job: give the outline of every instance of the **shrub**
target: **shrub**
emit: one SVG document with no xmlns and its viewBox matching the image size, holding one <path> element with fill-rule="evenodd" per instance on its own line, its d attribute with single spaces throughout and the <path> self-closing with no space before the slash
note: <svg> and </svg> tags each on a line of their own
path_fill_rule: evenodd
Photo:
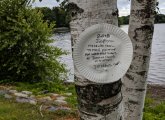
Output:
<svg viewBox="0 0 165 120">
<path fill-rule="evenodd" d="M 0 3 L 0 60 L 0 81 L 6 80 L 13 81 L 19 81 L 30 82 L 43 81 L 47 79 L 52 80 L 60 80 L 60 74 L 65 73 L 66 71 L 63 65 L 56 60 L 60 55 L 65 54 L 59 48 L 49 45 L 54 41 L 50 39 L 52 31 L 53 24 L 48 26 L 47 22 L 42 21 L 43 15 L 35 10 L 31 8 L 29 0 L 1 0 Z"/>
</svg>

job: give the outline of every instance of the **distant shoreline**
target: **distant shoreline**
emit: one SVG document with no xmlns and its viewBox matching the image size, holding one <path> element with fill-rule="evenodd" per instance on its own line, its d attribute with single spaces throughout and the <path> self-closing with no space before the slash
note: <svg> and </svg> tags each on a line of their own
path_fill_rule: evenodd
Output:
<svg viewBox="0 0 165 120">
<path fill-rule="evenodd" d="M 70 29 L 67 27 L 60 27 L 58 28 L 54 28 L 53 33 L 65 33 L 70 32 Z"/>
</svg>

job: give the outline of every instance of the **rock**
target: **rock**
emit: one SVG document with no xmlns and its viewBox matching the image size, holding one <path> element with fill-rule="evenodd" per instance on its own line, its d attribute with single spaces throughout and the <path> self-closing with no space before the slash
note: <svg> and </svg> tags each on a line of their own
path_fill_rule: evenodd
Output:
<svg viewBox="0 0 165 120">
<path fill-rule="evenodd" d="M 72 96 L 72 93 L 65 93 L 66 96 Z"/>
<path fill-rule="evenodd" d="M 16 100 L 17 102 L 22 103 L 28 103 L 29 101 L 29 99 L 27 98 L 17 97 Z"/>
<path fill-rule="evenodd" d="M 28 91 L 22 91 L 22 93 L 28 95 L 32 95 L 32 92 Z"/>
<path fill-rule="evenodd" d="M 6 90 L 0 90 L 0 95 L 4 95 L 9 91 Z"/>
<path fill-rule="evenodd" d="M 57 111 L 57 108 L 53 106 L 49 106 L 51 107 L 48 107 L 45 109 L 51 112 Z"/>
<path fill-rule="evenodd" d="M 30 98 L 35 98 L 35 95 L 30 95 Z"/>
<path fill-rule="evenodd" d="M 58 97 L 60 95 L 58 94 L 52 93 L 48 94 L 51 96 Z"/>
<path fill-rule="evenodd" d="M 37 104 L 36 100 L 33 99 L 29 100 L 29 102 L 30 104 L 35 105 Z"/>
<path fill-rule="evenodd" d="M 38 98 L 38 101 L 43 103 L 52 101 L 51 97 L 49 96 L 46 97 Z"/>
<path fill-rule="evenodd" d="M 55 100 L 55 102 L 54 100 L 55 104 L 62 105 L 67 105 L 67 102 L 63 100 Z"/>
<path fill-rule="evenodd" d="M 29 103 L 33 105 L 36 105 L 37 103 L 35 99 L 27 98 L 20 97 L 16 97 L 16 101 L 20 103 Z"/>
<path fill-rule="evenodd" d="M 9 90 L 8 92 L 11 94 L 13 94 L 17 93 L 17 90 Z"/>
<path fill-rule="evenodd" d="M 60 96 L 55 99 L 60 100 L 65 100 L 67 98 L 63 96 Z"/>
<path fill-rule="evenodd" d="M 49 94 L 50 96 L 53 100 L 58 99 L 56 98 L 60 95 L 58 94 L 51 93 Z"/>
<path fill-rule="evenodd" d="M 56 109 L 61 110 L 69 110 L 67 111 L 71 110 L 71 108 L 65 107 L 60 107 Z"/>
<path fill-rule="evenodd" d="M 10 99 L 14 97 L 13 96 L 8 94 L 4 94 L 6 95 L 4 96 L 6 99 Z"/>
<path fill-rule="evenodd" d="M 67 111 L 71 110 L 71 108 L 65 107 L 58 107 L 52 106 L 48 106 L 44 108 L 46 110 L 52 112 L 54 112 L 58 110 L 67 110 Z"/>
<path fill-rule="evenodd" d="M 13 94 L 17 97 L 27 98 L 29 96 L 27 94 L 19 93 L 15 93 Z"/>
<path fill-rule="evenodd" d="M 72 81 L 73 80 L 67 80 L 63 81 L 64 86 L 65 85 L 70 85 L 74 83 L 70 81 Z"/>
<path fill-rule="evenodd" d="M 8 87 L 2 86 L 0 86 L 0 90 L 8 90 Z"/>
</svg>

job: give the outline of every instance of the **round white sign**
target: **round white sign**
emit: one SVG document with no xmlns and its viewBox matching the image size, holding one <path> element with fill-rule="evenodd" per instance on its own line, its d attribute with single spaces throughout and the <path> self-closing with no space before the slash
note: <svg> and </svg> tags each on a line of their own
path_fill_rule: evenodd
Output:
<svg viewBox="0 0 165 120">
<path fill-rule="evenodd" d="M 74 63 L 80 74 L 89 80 L 98 83 L 111 83 L 116 81 L 123 77 L 126 72 L 128 69 L 131 63 L 133 54 L 133 49 L 131 41 L 127 34 L 119 28 L 113 25 L 104 23 L 105 24 L 97 24 L 90 27 L 80 34 L 79 39 L 74 47 L 73 56 L 74 59 Z"/>
</svg>

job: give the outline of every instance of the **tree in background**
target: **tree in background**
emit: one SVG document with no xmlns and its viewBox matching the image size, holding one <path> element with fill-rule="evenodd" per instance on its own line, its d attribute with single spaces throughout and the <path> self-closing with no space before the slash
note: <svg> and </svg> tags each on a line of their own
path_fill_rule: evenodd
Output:
<svg viewBox="0 0 165 120">
<path fill-rule="evenodd" d="M 155 18 L 155 23 L 165 23 L 165 15 L 163 14 L 157 14 Z"/>
<path fill-rule="evenodd" d="M 35 9 L 39 11 L 43 14 L 43 20 L 48 22 L 48 24 L 55 23 L 56 23 L 56 26 L 54 27 L 69 27 L 70 18 L 69 15 L 68 9 L 61 5 L 60 7 L 54 7 L 51 9 L 47 7 L 36 7 Z"/>
<path fill-rule="evenodd" d="M 57 28 L 58 27 L 69 27 L 69 23 L 67 10 L 66 12 L 65 9 L 60 7 L 53 7 L 52 10 L 52 14 L 54 21 L 56 21 Z"/>
<path fill-rule="evenodd" d="M 69 24 L 71 20 L 69 12 L 68 4 L 68 0 L 65 0 L 61 2 L 60 6 L 53 7 L 52 11 L 50 8 L 46 7 L 40 7 L 35 9 L 41 10 L 41 11 L 44 15 L 44 17 L 43 17 L 45 21 L 48 21 L 48 23 L 52 22 L 56 22 L 56 27 L 69 27 Z M 165 23 L 165 15 L 161 14 L 159 14 L 159 9 L 157 6 L 157 13 L 155 17 L 155 23 Z M 119 26 L 122 25 L 128 25 L 129 23 L 129 21 L 130 15 L 126 16 L 124 16 L 118 17 L 119 25 Z M 157 1 L 157 5 L 158 7 L 158 3 Z"/>
<path fill-rule="evenodd" d="M 43 21 L 43 15 L 30 7 L 30 0 L 0 0 L 0 18 L 1 22 L 0 27 L 0 81 L 2 82 L 3 80 L 16 81 L 37 82 L 47 80 L 47 79 L 52 80 L 60 80 L 60 74 L 65 73 L 65 69 L 63 65 L 58 62 L 57 59 L 60 55 L 65 54 L 58 48 L 54 47 L 49 44 L 54 41 L 50 39 L 52 31 L 53 26 L 51 23 L 48 28 L 48 23 Z"/>
<path fill-rule="evenodd" d="M 43 19 L 46 23 L 47 21 L 49 25 L 50 24 L 54 22 L 55 22 L 54 15 L 53 17 L 52 10 L 50 8 L 46 7 L 38 7 L 34 8 L 38 11 L 40 11 L 43 15 Z"/>
<path fill-rule="evenodd" d="M 129 19 L 130 15 L 126 16 L 123 16 L 118 18 L 119 22 L 119 27 L 121 25 L 125 25 L 129 24 Z"/>
<path fill-rule="evenodd" d="M 119 20 L 119 26 L 122 25 L 128 25 L 129 23 L 129 21 L 130 15 L 126 16 L 122 16 L 118 18 Z M 154 23 L 165 23 L 165 15 L 163 14 L 157 14 L 155 15 L 155 19 Z"/>
</svg>

